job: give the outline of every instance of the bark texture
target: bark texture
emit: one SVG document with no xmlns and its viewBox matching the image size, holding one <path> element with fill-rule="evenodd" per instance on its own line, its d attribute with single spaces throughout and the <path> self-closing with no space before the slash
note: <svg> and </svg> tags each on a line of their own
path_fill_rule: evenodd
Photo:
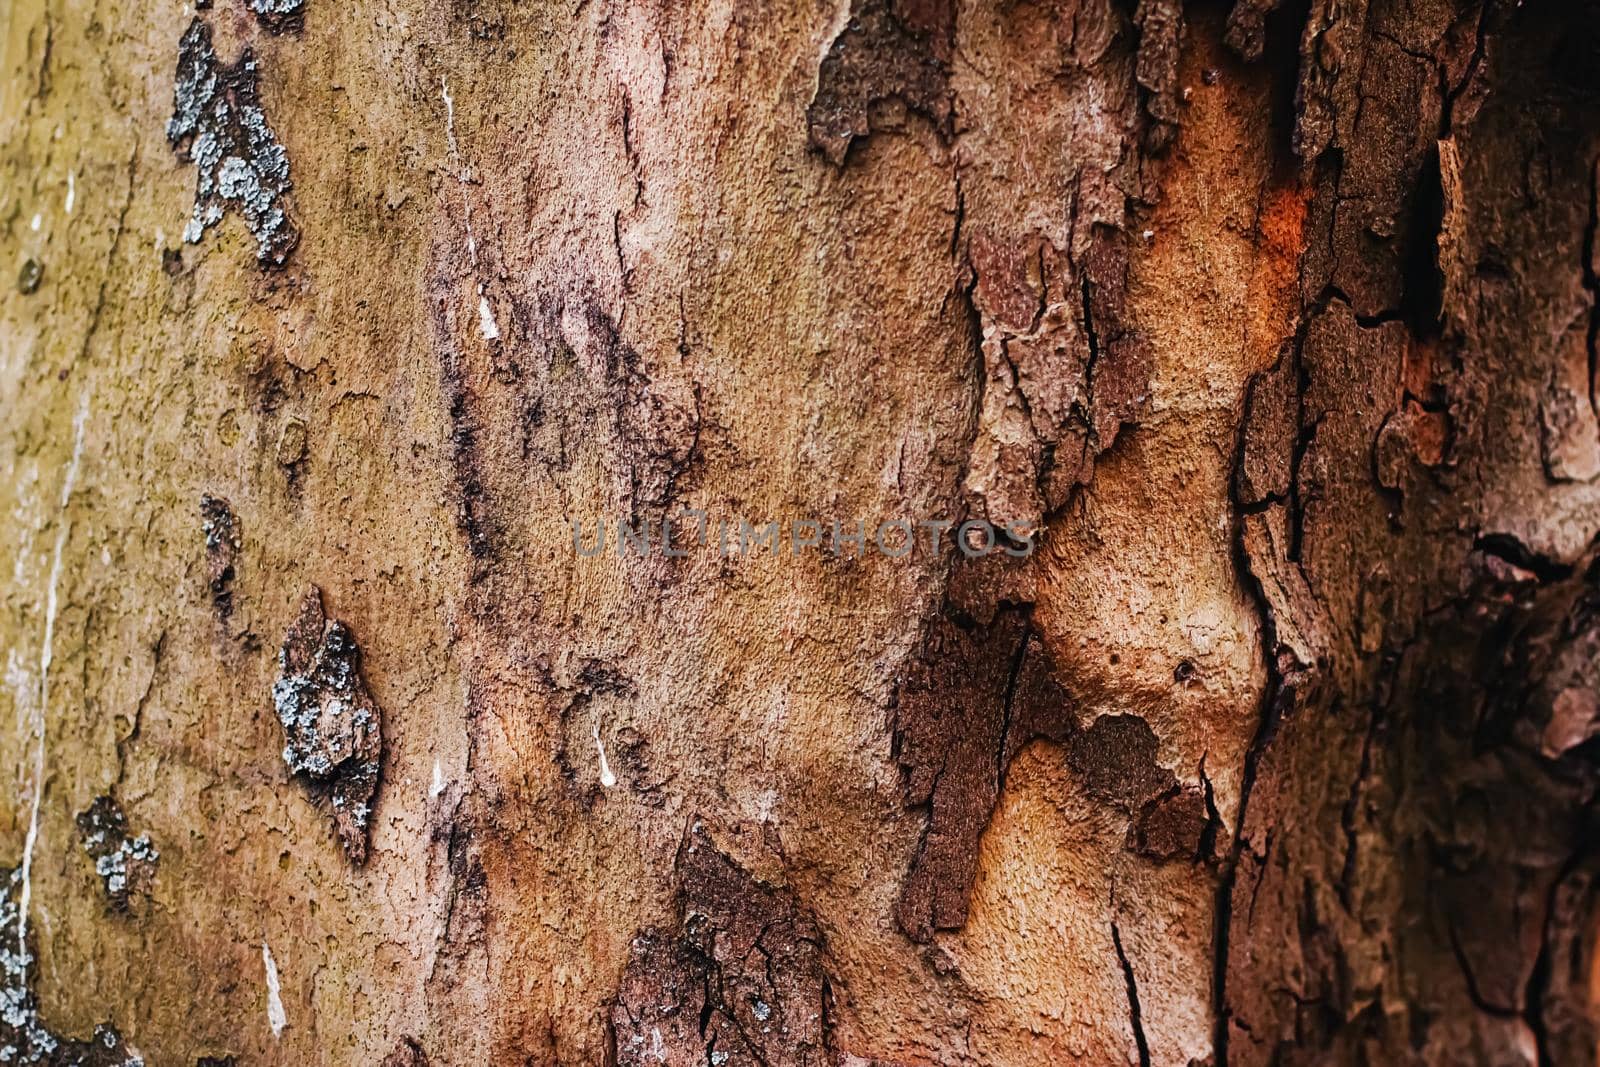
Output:
<svg viewBox="0 0 1600 1067">
<path fill-rule="evenodd" d="M 1550 0 L 833 0 L 808 3 L 227 0 L 152 8 L 90 0 L 10 0 L 0 18 L 0 328 L 0 534 L 12 575 L 1 606 L 0 760 L 15 783 L 0 803 L 0 1059 L 21 1063 L 550 1064 L 883 1067 L 994 1065 L 1591 1064 L 1596 1058 L 1596 789 L 1600 782 L 1600 430 L 1595 397 L 1600 159 L 1600 9 Z M 717 551 L 717 521 L 865 523 L 866 551 Z M 869 547 L 879 522 L 1025 523 L 1039 532 L 978 558 L 920 531 L 904 556 Z M 691 530 L 698 512 L 714 534 L 684 554 L 618 552 L 615 527 Z M 613 536 L 598 555 L 573 544 L 601 518 Z"/>
</svg>

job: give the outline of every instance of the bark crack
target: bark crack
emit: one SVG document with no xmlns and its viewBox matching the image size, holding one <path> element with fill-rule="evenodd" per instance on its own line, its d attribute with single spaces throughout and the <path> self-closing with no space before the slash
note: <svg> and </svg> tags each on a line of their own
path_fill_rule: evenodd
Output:
<svg viewBox="0 0 1600 1067">
<path fill-rule="evenodd" d="M 1151 1067 L 1151 1056 L 1148 1041 L 1143 1025 L 1143 1018 L 1136 977 L 1123 945 L 1118 925 L 1114 920 L 1111 925 L 1112 939 L 1125 982 L 1130 1014 L 1130 1020 L 1134 1035 L 1138 1054 L 1140 1067 Z"/>
</svg>

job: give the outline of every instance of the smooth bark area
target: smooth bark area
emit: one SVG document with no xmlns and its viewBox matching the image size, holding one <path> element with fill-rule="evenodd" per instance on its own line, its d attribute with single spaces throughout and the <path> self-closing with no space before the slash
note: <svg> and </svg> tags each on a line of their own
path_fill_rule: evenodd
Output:
<svg viewBox="0 0 1600 1067">
<path fill-rule="evenodd" d="M 1 611 L 0 763 L 15 785 L 0 795 L 0 1062 L 111 1064 L 555 1064 L 882 1067 L 985 1065 L 1593 1064 L 1596 1053 L 1596 788 L 1600 781 L 1600 430 L 1595 397 L 1600 156 L 1600 9 L 1550 0 L 846 0 L 816 4 L 218 0 L 194 6 L 14 0 L 0 8 L 0 539 L 11 571 Z M 966 521 L 1013 527 L 986 555 L 957 543 Z M 912 523 L 910 552 L 875 536 L 890 521 Z M 620 524 L 654 539 L 646 553 L 619 546 Z"/>
</svg>

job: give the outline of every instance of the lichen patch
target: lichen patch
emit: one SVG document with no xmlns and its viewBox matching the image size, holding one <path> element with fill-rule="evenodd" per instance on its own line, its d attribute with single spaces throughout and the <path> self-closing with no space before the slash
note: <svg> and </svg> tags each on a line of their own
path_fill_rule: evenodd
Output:
<svg viewBox="0 0 1600 1067">
<path fill-rule="evenodd" d="M 107 898 L 116 911 L 126 911 L 132 898 L 147 891 L 158 865 L 160 854 L 147 834 L 129 837 L 124 812 L 111 796 L 99 796 L 88 809 L 77 816 L 76 821 L 84 848 L 94 863 L 95 871 L 102 881 Z"/>
<path fill-rule="evenodd" d="M 0 897 L 0 1062 L 8 1065 L 69 1064 L 81 1067 L 144 1067 L 144 1058 L 126 1044 L 118 1030 L 108 1022 L 97 1025 L 88 1040 L 74 1040 L 55 1033 L 40 1018 L 38 1001 L 33 989 L 36 957 L 29 948 L 22 924 L 23 910 L 18 899 L 22 882 L 20 868 L 0 875 L 5 887 Z"/>
<path fill-rule="evenodd" d="M 315 792 L 328 796 L 340 841 L 352 863 L 365 862 L 372 801 L 377 789 L 381 758 L 381 713 L 359 673 L 359 649 L 346 624 L 325 618 L 320 591 L 312 586 L 305 595 L 296 621 L 290 627 L 280 652 L 280 676 L 272 688 L 274 708 L 287 736 L 282 756 L 291 773 L 306 780 Z"/>
<path fill-rule="evenodd" d="M 256 16 L 258 21 L 270 32 L 276 34 L 291 30 L 297 30 L 302 27 L 304 19 L 305 0 L 247 0 L 247 5 Z"/>
<path fill-rule="evenodd" d="M 197 171 L 195 204 L 183 234 L 185 243 L 198 243 L 206 230 L 220 222 L 229 206 L 241 215 L 258 242 L 258 261 L 264 266 L 281 266 L 298 240 L 298 232 L 287 212 L 286 200 L 291 184 L 287 154 L 262 112 L 257 90 L 258 73 L 254 55 L 247 49 L 234 65 L 221 64 L 213 47 L 210 26 L 196 18 L 180 40 L 174 92 L 174 111 L 166 129 L 168 141 L 180 157 L 195 164 Z"/>
</svg>

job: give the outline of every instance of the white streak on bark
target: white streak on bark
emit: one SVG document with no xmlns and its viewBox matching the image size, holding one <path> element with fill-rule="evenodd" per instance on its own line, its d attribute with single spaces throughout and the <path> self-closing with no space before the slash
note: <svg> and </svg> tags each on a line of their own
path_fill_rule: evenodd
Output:
<svg viewBox="0 0 1600 1067">
<path fill-rule="evenodd" d="M 462 196 L 464 219 L 470 261 L 475 270 L 477 266 L 476 243 L 472 224 L 470 198 L 467 189 L 471 179 L 470 171 L 463 166 L 456 136 L 453 101 L 446 81 L 441 76 L 441 95 L 446 107 L 446 127 L 447 139 L 455 171 L 456 180 L 462 187 Z"/>
<path fill-rule="evenodd" d="M 441 88 L 442 98 L 447 110 L 447 121 L 446 125 L 447 139 L 452 159 L 459 163 L 459 150 L 454 128 L 454 116 L 453 99 L 449 91 L 447 82 L 441 76 Z"/>
<path fill-rule="evenodd" d="M 501 337 L 491 304 L 486 296 L 480 291 L 478 311 L 480 332 L 484 340 L 497 340 Z"/>
<path fill-rule="evenodd" d="M 592 733 L 597 749 L 599 761 L 599 779 L 602 786 L 606 788 L 611 788 L 617 784 L 617 780 L 610 767 L 607 759 L 607 755 L 599 734 L 598 723 L 592 725 Z"/>
<path fill-rule="evenodd" d="M 442 774 L 441 762 L 436 758 L 433 765 L 431 783 L 429 789 L 429 799 L 437 798 L 445 789 L 445 783 Z"/>
<path fill-rule="evenodd" d="M 267 993 L 267 1011 L 269 1026 L 276 1040 L 288 1023 L 282 1001 L 278 970 L 267 942 L 262 940 L 262 955 Z"/>
<path fill-rule="evenodd" d="M 67 189 L 64 206 L 66 214 L 70 215 L 73 211 L 75 200 L 75 175 L 70 169 L 67 178 Z"/>
<path fill-rule="evenodd" d="M 38 838 L 40 806 L 44 786 L 46 750 L 46 719 L 49 702 L 49 673 L 53 658 L 53 638 L 58 606 L 58 591 L 64 548 L 71 529 L 67 509 L 76 480 L 83 450 L 85 426 L 89 412 L 89 395 L 85 392 L 74 420 L 74 448 L 63 477 L 57 533 L 48 580 L 38 682 L 39 692 L 35 726 L 38 737 L 36 749 L 29 827 L 26 836 L 21 871 L 21 886 L 18 926 L 18 955 L 26 956 L 25 940 L 31 901 L 31 865 Z"/>
</svg>

